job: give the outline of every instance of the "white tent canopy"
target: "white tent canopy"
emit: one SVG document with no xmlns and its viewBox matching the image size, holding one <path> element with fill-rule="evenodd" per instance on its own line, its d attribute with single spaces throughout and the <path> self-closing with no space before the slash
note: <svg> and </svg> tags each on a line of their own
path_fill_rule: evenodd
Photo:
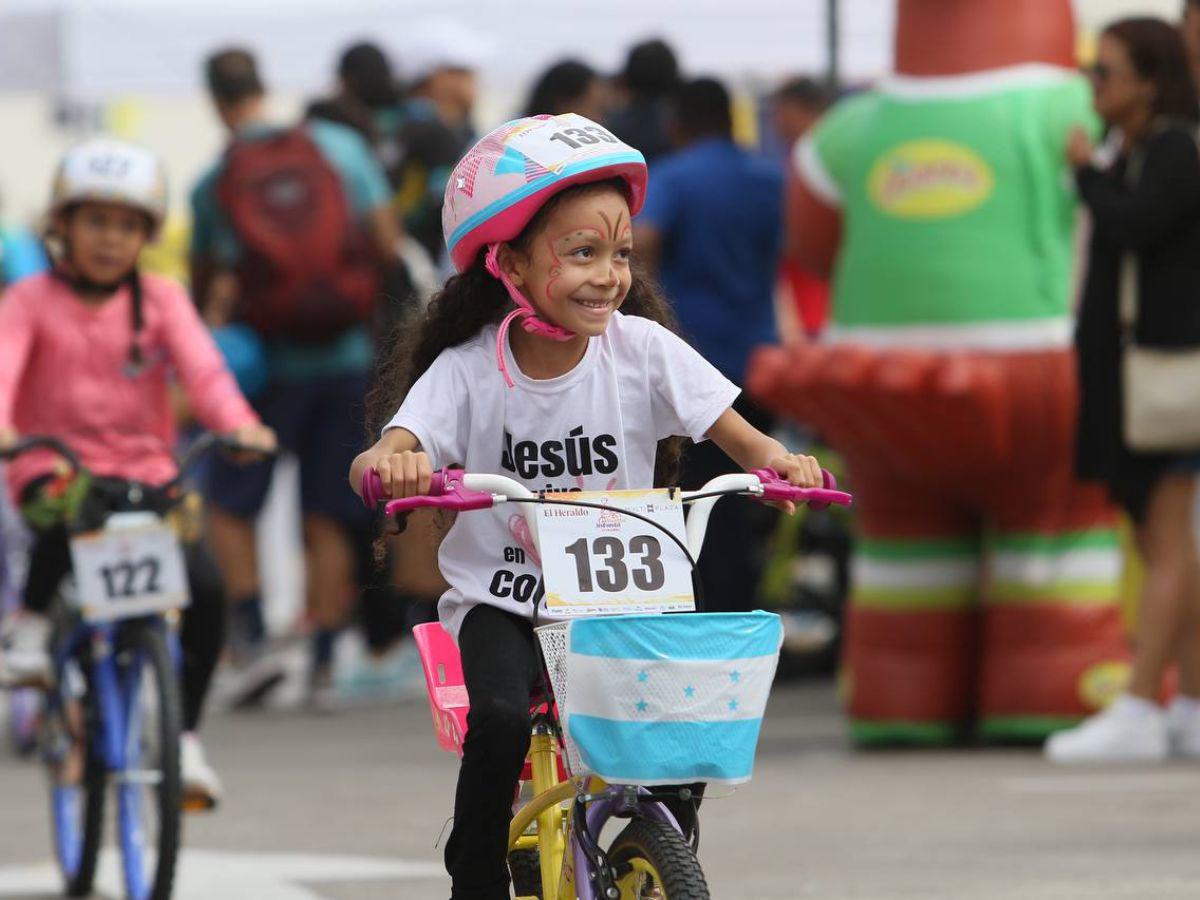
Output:
<svg viewBox="0 0 1200 900">
<path fill-rule="evenodd" d="M 234 42 L 258 51 L 265 75 L 276 90 L 311 93 L 328 85 L 336 55 L 350 42 L 370 37 L 391 51 L 403 73 L 449 47 L 477 61 L 484 76 L 508 86 L 525 85 L 543 66 L 563 56 L 577 56 L 606 71 L 615 71 L 630 43 L 653 35 L 665 36 L 678 49 L 686 68 L 737 78 L 770 79 L 795 71 L 822 72 L 828 64 L 826 0 L 546 0 L 112 0 L 11 0 L 0 4 L 0 91 L 45 90 L 63 97 L 101 100 L 117 95 L 196 91 L 202 58 L 215 47 Z M 888 69 L 895 0 L 839 0 L 841 27 L 839 48 L 842 70 L 851 81 L 869 78 Z M 1178 0 L 1073 0 L 1082 25 L 1090 28 L 1119 15 L 1151 13 L 1170 17 L 1178 14 Z"/>
<path fill-rule="evenodd" d="M 195 91 L 200 85 L 200 62 L 213 48 L 233 42 L 256 49 L 273 88 L 308 93 L 328 86 L 337 55 L 348 43 L 368 37 L 387 47 L 403 73 L 450 49 L 475 60 L 486 79 L 522 85 L 546 64 L 570 54 L 609 72 L 616 69 L 631 42 L 658 34 L 671 41 L 688 70 L 767 80 L 795 71 L 821 72 L 826 67 L 826 0 L 576 0 L 409 0 L 387 3 L 353 0 L 258 0 L 202 2 L 198 0 L 28 0 L 0 5 L 0 90 L 45 90 L 64 97 L 101 100 L 115 95 Z M 843 0 L 842 62 L 851 77 L 871 77 L 887 67 L 892 11 L 891 0 Z"/>
</svg>

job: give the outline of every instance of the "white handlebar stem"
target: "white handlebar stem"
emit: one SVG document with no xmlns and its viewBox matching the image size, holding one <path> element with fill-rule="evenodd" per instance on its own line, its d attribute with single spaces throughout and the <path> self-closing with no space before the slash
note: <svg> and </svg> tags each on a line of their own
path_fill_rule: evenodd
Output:
<svg viewBox="0 0 1200 900">
<path fill-rule="evenodd" d="M 686 522 L 686 541 L 689 552 L 695 560 L 699 559 L 712 509 L 721 496 L 712 496 L 698 500 L 691 504 L 691 509 Z M 745 473 L 732 473 L 715 477 L 697 491 L 683 493 L 682 498 L 685 503 L 689 502 L 689 497 L 716 491 L 752 490 L 761 488 L 761 481 L 756 475 Z"/>
</svg>

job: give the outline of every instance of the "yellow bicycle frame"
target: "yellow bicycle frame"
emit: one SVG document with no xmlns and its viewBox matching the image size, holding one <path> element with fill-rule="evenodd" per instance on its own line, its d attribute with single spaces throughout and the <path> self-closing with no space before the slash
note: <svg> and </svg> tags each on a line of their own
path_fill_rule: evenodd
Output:
<svg viewBox="0 0 1200 900">
<path fill-rule="evenodd" d="M 558 775 L 556 737 L 544 726 L 539 726 L 532 735 L 529 753 L 534 797 L 519 811 L 510 824 L 508 851 L 537 849 L 539 853 L 543 900 L 575 900 L 574 860 L 568 857 L 570 827 L 575 798 L 582 785 L 581 777 L 560 782 Z M 588 786 L 592 790 L 601 790 L 606 785 L 598 779 L 592 778 Z M 536 821 L 536 833 L 527 832 Z"/>
</svg>

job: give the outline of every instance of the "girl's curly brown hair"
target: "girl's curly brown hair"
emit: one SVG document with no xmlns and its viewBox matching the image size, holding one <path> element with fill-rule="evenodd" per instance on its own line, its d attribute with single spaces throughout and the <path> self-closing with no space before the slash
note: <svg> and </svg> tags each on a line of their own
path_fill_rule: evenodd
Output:
<svg viewBox="0 0 1200 900">
<path fill-rule="evenodd" d="M 470 268 L 451 277 L 424 310 L 399 323 L 379 357 L 374 385 L 367 399 L 368 442 L 372 442 L 397 410 L 410 389 L 443 350 L 474 338 L 486 325 L 499 322 L 513 306 L 504 286 L 484 269 L 482 251 Z M 620 310 L 623 314 L 644 317 L 677 332 L 676 320 L 670 306 L 653 281 L 635 266 L 631 286 Z M 525 254 L 554 208 L 568 197 L 604 190 L 617 190 L 627 196 L 623 180 L 613 179 L 568 188 L 546 202 L 510 246 Z M 655 486 L 672 486 L 677 479 L 683 439 L 671 437 L 658 443 L 655 471 Z"/>
</svg>

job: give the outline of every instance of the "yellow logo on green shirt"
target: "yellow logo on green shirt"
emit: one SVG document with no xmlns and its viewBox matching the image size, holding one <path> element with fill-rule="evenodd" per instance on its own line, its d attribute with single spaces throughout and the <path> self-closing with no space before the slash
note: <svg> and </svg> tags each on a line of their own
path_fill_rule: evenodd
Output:
<svg viewBox="0 0 1200 900">
<path fill-rule="evenodd" d="M 993 192 L 995 181 L 991 167 L 973 150 L 963 145 L 941 140 L 924 139 L 907 142 L 891 148 L 873 165 L 868 178 L 868 192 L 872 202 L 887 215 L 904 219 L 929 219 L 948 218 L 969 212 L 984 203 Z"/>
</svg>

